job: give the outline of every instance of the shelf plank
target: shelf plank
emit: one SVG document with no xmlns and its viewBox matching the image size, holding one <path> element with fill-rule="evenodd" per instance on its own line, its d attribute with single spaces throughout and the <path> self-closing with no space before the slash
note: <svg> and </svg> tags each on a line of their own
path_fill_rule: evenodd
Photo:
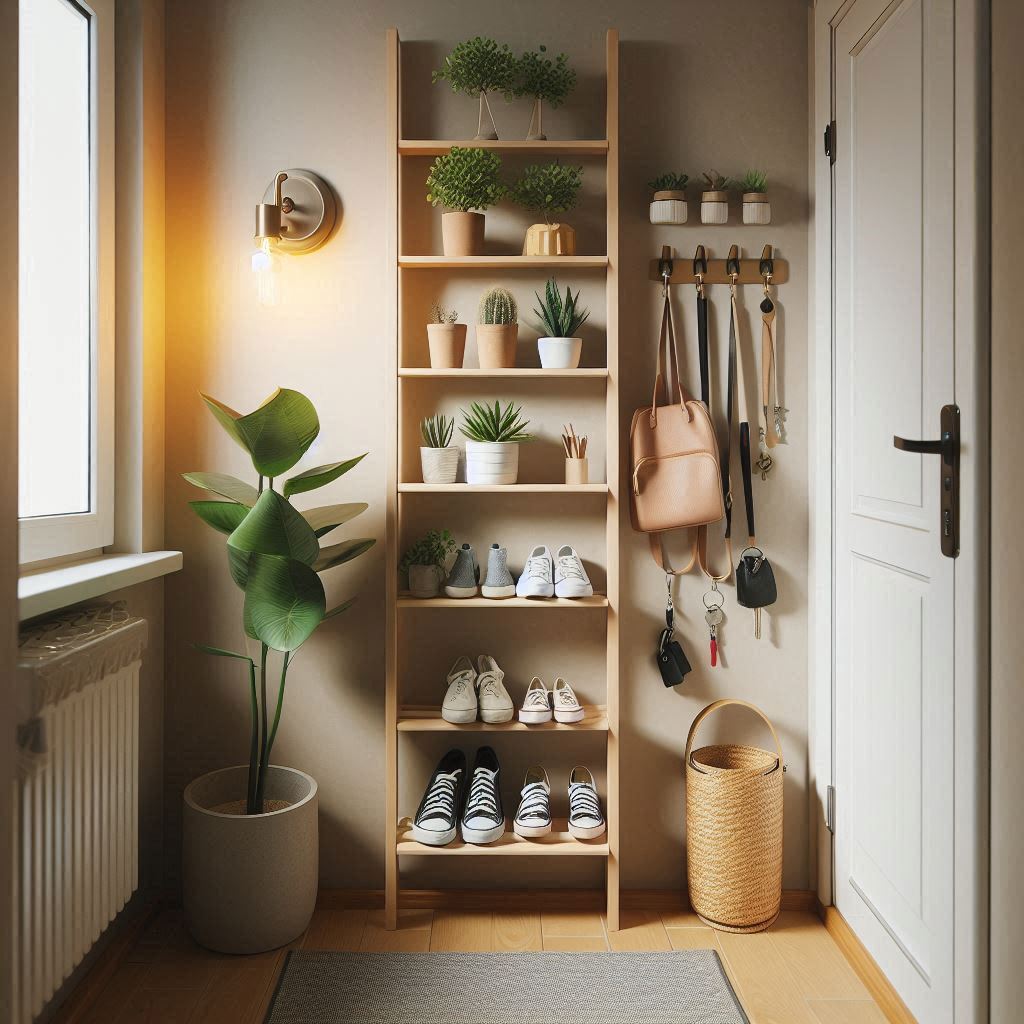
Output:
<svg viewBox="0 0 1024 1024">
<path fill-rule="evenodd" d="M 525 609 L 553 611 L 557 610 L 607 608 L 608 602 L 606 595 L 599 594 L 586 598 L 569 599 L 551 598 L 521 598 L 517 597 L 498 600 L 479 597 L 462 599 L 443 597 L 425 599 L 413 597 L 409 594 L 403 594 L 398 597 L 397 606 L 401 609 Z"/>
<path fill-rule="evenodd" d="M 477 256 L 449 257 L 431 255 L 401 256 L 398 261 L 399 267 L 407 269 L 502 269 L 507 270 L 526 269 L 603 269 L 608 267 L 608 256 L 596 255 L 550 257 L 516 256 L 512 255 L 496 256 L 491 255 Z"/>
<path fill-rule="evenodd" d="M 430 493 L 449 494 L 453 493 L 474 494 L 528 494 L 545 493 L 568 494 L 606 494 L 609 486 L 604 483 L 572 484 L 558 483 L 521 483 L 509 485 L 471 485 L 464 483 L 442 484 L 430 484 L 410 482 L 403 482 L 398 485 L 399 493 Z"/>
<path fill-rule="evenodd" d="M 445 154 L 453 147 L 468 148 L 479 148 L 507 153 L 540 154 L 607 154 L 609 146 L 607 139 L 579 140 L 466 140 L 401 139 L 398 144 L 399 154 L 410 156 L 433 156 Z"/>
<path fill-rule="evenodd" d="M 504 855 L 527 856 L 608 856 L 608 845 L 603 838 L 583 841 L 575 839 L 568 831 L 565 819 L 554 819 L 553 830 L 548 836 L 531 839 L 521 838 L 513 832 L 511 822 L 506 822 L 507 832 L 494 843 L 484 846 L 464 843 L 459 836 L 445 847 L 434 847 L 422 845 L 411 838 L 411 822 L 406 818 L 399 823 L 396 851 L 399 855 L 447 856 L 451 855 L 472 856 L 500 856 Z"/>
<path fill-rule="evenodd" d="M 460 379 L 533 379 L 537 380 L 554 379 L 608 379 L 608 368 L 547 369 L 532 368 L 481 369 L 477 368 L 449 369 L 417 367 L 404 367 L 399 370 L 399 376 L 405 378 Z"/>
<path fill-rule="evenodd" d="M 514 718 L 511 722 L 494 724 L 478 721 L 462 724 L 453 724 L 442 719 L 439 708 L 410 705 L 403 705 L 399 711 L 398 730 L 408 732 L 492 732 L 598 731 L 603 732 L 609 730 L 605 706 L 584 706 L 584 719 L 578 723 L 568 724 L 552 721 L 539 724 L 527 725 Z"/>
</svg>

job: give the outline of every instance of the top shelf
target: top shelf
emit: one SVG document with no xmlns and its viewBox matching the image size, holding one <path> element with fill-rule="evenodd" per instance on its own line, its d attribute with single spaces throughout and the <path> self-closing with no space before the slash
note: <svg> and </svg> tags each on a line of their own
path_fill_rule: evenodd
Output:
<svg viewBox="0 0 1024 1024">
<path fill-rule="evenodd" d="M 432 156 L 446 154 L 452 147 L 469 148 L 479 148 L 508 153 L 545 153 L 550 154 L 607 155 L 609 145 L 607 139 L 593 140 L 473 140 L 461 141 L 412 139 L 399 141 L 398 150 L 401 155 L 414 156 Z"/>
</svg>

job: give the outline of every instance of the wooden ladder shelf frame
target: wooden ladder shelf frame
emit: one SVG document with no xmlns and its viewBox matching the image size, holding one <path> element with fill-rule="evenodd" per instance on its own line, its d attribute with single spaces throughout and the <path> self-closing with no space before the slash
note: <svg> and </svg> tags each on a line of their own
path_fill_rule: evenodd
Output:
<svg viewBox="0 0 1024 1024">
<path fill-rule="evenodd" d="M 607 461 L 606 540 L 607 592 L 587 602 L 588 614 L 606 614 L 606 702 L 602 710 L 607 720 L 605 810 L 607 822 L 606 842 L 573 847 L 572 842 L 538 844 L 535 855 L 602 856 L 606 859 L 607 929 L 620 929 L 619 628 L 619 559 L 620 471 L 618 399 L 619 267 L 619 31 L 610 28 L 606 34 L 606 139 L 562 142 L 503 142 L 489 147 L 513 152 L 545 154 L 586 152 L 606 157 L 606 254 L 602 257 L 578 257 L 564 262 L 604 270 L 606 281 L 606 457 Z M 399 557 L 401 496 L 399 466 L 401 376 L 400 309 L 403 267 L 409 272 L 419 266 L 473 267 L 476 263 L 518 269 L 552 265 L 552 261 L 506 258 L 445 261 L 443 257 L 404 258 L 400 250 L 400 172 L 402 155 L 419 156 L 443 153 L 453 142 L 403 140 L 400 105 L 401 43 L 396 29 L 386 30 L 388 93 L 387 153 L 388 217 L 387 287 L 390 292 L 387 428 L 386 542 L 385 813 L 385 928 L 396 929 L 401 892 L 400 856 L 421 853 L 403 838 L 398 805 L 398 754 L 401 705 L 398 675 L 398 629 L 401 616 L 415 614 L 415 607 L 399 593 Z M 509 841 L 492 850 L 492 854 L 532 855 L 528 843 Z M 568 602 L 551 602 L 548 606 L 555 615 L 565 613 Z M 443 857 L 447 848 L 423 848 L 430 854 Z M 466 854 L 461 842 L 452 851 Z M 405 490 L 407 499 L 417 491 Z M 437 606 L 426 600 L 423 607 Z"/>
</svg>

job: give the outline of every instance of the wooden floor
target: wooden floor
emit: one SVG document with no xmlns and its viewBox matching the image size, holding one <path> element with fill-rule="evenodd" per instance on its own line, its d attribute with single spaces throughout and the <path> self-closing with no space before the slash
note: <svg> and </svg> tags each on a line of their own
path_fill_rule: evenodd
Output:
<svg viewBox="0 0 1024 1024">
<path fill-rule="evenodd" d="M 571 951 L 716 949 L 753 1024 L 886 1024 L 882 1014 L 815 914 L 785 911 L 770 932 L 751 935 L 719 934 L 702 925 L 692 913 L 625 911 L 622 931 L 609 933 L 599 913 L 479 913 L 419 910 L 402 911 L 399 930 L 385 931 L 381 911 L 318 909 L 305 936 L 294 946 L 351 951 L 526 951 L 559 950 Z M 165 910 L 151 923 L 81 1021 L 98 1024 L 257 1024 L 264 1019 L 285 954 L 283 950 L 247 957 L 217 955 L 197 947 L 187 935 L 179 910 Z"/>
</svg>

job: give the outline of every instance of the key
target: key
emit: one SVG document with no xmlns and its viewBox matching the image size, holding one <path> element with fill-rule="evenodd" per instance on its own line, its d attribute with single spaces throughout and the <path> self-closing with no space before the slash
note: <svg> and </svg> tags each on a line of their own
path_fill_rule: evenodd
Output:
<svg viewBox="0 0 1024 1024">
<path fill-rule="evenodd" d="M 717 667 L 718 643 L 717 634 L 718 626 L 722 623 L 724 616 L 720 605 L 709 607 L 705 614 L 705 619 L 710 631 L 710 659 L 711 667 Z"/>
<path fill-rule="evenodd" d="M 761 640 L 761 609 L 758 608 L 753 609 L 754 625 L 754 639 Z"/>
</svg>

